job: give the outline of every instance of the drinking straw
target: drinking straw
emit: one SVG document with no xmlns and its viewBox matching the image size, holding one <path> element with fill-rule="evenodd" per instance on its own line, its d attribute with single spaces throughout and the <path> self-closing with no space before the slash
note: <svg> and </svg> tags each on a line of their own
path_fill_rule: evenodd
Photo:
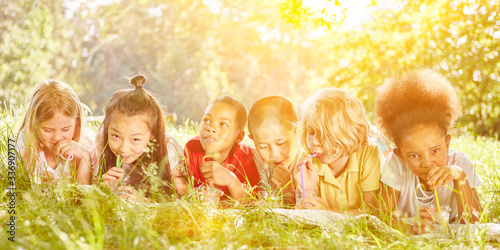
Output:
<svg viewBox="0 0 500 250">
<path fill-rule="evenodd" d="M 304 167 L 306 163 L 303 163 L 300 167 L 301 181 L 302 187 L 303 197 L 301 198 L 305 198 L 305 189 L 304 184 L 303 171 L 303 167 Z M 314 154 L 310 157 L 313 158 L 318 156 L 318 154 Z"/>
<path fill-rule="evenodd" d="M 66 158 L 61 154 L 59 154 L 62 159 L 66 161 L 72 161 L 74 159 L 74 155 L 73 154 L 69 154 L 67 158 Z"/>
<path fill-rule="evenodd" d="M 443 226 L 445 232 L 447 228 L 446 227 L 446 222 L 444 217 L 442 216 L 441 209 L 438 196 L 437 192 L 437 188 L 435 188 L 434 191 L 435 196 L 436 200 L 437 208 L 438 208 L 438 212 L 441 216 L 443 221 Z M 435 185 L 435 184 L 436 183 L 432 184 Z"/>
</svg>

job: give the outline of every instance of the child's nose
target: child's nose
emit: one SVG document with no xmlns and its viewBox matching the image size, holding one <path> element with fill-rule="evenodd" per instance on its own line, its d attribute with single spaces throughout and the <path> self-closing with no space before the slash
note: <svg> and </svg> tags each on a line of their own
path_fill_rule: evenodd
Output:
<svg viewBox="0 0 500 250">
<path fill-rule="evenodd" d="M 55 131 L 52 133 L 52 137 L 51 139 L 56 142 L 58 142 L 64 139 L 61 132 L 57 131 Z"/>
<path fill-rule="evenodd" d="M 422 159 L 422 166 L 428 168 L 434 167 L 435 166 L 434 162 L 432 158 L 428 156 L 423 156 Z"/>
<path fill-rule="evenodd" d="M 210 126 L 213 124 L 208 124 L 206 128 L 207 131 L 215 133 L 216 132 L 215 127 L 216 126 Z"/>
<path fill-rule="evenodd" d="M 128 152 L 129 148 L 130 148 L 128 143 L 124 141 L 122 141 L 119 148 L 120 153 Z"/>
<path fill-rule="evenodd" d="M 278 148 L 276 147 L 272 147 L 270 148 L 271 150 L 271 158 L 274 159 L 278 158 L 280 156 L 280 152 Z"/>
</svg>

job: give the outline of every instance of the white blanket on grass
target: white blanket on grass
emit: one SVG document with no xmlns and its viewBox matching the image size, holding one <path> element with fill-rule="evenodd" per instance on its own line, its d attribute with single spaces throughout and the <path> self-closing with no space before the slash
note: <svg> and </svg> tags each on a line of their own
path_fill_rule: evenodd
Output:
<svg viewBox="0 0 500 250">
<path fill-rule="evenodd" d="M 299 210 L 273 209 L 274 212 L 281 215 L 302 223 L 319 226 L 325 228 L 332 229 L 336 231 L 340 230 L 347 224 L 365 219 L 368 228 L 393 235 L 402 234 L 381 221 L 376 217 L 372 215 L 349 216 L 325 210 Z M 490 223 L 477 223 L 473 224 L 450 224 L 450 233 L 448 234 L 437 231 L 426 234 L 423 237 L 432 238 L 444 238 L 449 237 L 452 235 L 461 237 L 481 234 L 485 233 L 487 240 L 500 242 L 500 224 Z"/>
</svg>

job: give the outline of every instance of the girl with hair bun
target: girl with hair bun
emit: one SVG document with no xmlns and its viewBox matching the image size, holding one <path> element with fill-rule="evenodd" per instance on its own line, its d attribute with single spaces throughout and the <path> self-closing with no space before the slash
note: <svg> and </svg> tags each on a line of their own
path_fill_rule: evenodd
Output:
<svg viewBox="0 0 500 250">
<path fill-rule="evenodd" d="M 378 88 L 375 110 L 379 126 L 397 147 L 388 155 L 381 172 L 382 191 L 382 210 L 388 213 L 395 222 L 401 226 L 397 217 L 420 217 L 414 222 L 411 230 L 414 234 L 425 233 L 434 227 L 431 223 L 437 219 L 432 215 L 442 208 L 449 206 L 450 210 L 449 222 L 477 221 L 482 209 L 475 188 L 481 185 L 480 179 L 475 173 L 473 164 L 466 154 L 449 148 L 451 137 L 450 133 L 453 125 L 460 113 L 459 99 L 452 85 L 441 75 L 431 70 L 426 69 L 414 72 L 401 77 L 388 80 Z"/>
<path fill-rule="evenodd" d="M 137 190 L 142 189 L 148 197 L 172 193 L 172 171 L 179 165 L 182 149 L 178 142 L 171 136 L 165 133 L 164 114 L 158 101 L 147 91 L 143 87 L 147 79 L 142 75 L 136 75 L 129 81 L 135 88 L 116 91 L 108 103 L 105 110 L 105 117 L 100 129 L 99 139 L 102 149 L 102 156 L 100 160 L 100 172 L 105 185 L 114 190 L 122 190 L 137 197 Z"/>
<path fill-rule="evenodd" d="M 82 118 L 83 108 L 78 97 L 71 87 L 65 83 L 54 80 L 47 80 L 42 82 L 36 87 L 30 102 L 25 116 L 18 133 L 17 146 L 25 166 L 33 177 L 34 182 L 40 184 L 54 181 L 58 182 L 67 179 L 73 179 L 80 184 L 90 184 L 92 172 L 92 156 L 89 150 L 94 148 L 94 137 L 92 133 L 82 129 Z"/>
</svg>

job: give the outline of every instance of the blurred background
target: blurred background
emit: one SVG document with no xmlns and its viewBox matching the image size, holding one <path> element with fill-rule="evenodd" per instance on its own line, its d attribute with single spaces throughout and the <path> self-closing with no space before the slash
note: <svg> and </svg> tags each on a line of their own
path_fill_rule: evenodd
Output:
<svg viewBox="0 0 500 250">
<path fill-rule="evenodd" d="M 94 115 L 103 115 L 103 109 L 114 91 L 131 87 L 127 78 L 139 73 L 145 74 L 148 79 L 145 87 L 157 96 L 168 112 L 176 113 L 180 124 L 187 119 L 199 121 L 206 105 L 217 96 L 227 94 L 240 99 L 248 108 L 260 98 L 271 95 L 285 96 L 297 105 L 318 88 L 329 86 L 339 87 L 350 91 L 363 101 L 371 120 L 376 89 L 386 78 L 424 67 L 431 68 L 445 75 L 456 87 L 463 104 L 463 115 L 456 126 L 475 135 L 499 137 L 500 129 L 500 87 L 499 83 L 500 5 L 498 1 L 489 0 L 409 1 L 392 0 L 388 1 L 262 0 L 87 0 L 0 0 L 0 105 L 3 109 L 25 105 L 35 85 L 45 79 L 54 78 L 70 84 Z"/>
</svg>

